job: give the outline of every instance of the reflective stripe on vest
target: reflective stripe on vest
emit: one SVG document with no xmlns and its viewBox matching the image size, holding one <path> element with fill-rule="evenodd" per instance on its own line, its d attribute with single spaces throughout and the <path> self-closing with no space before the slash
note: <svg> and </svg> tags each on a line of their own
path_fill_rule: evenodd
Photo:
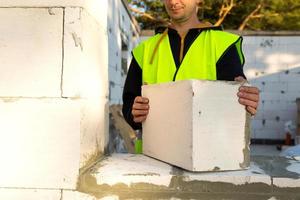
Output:
<svg viewBox="0 0 300 200">
<path fill-rule="evenodd" d="M 218 61 L 230 46 L 235 45 L 238 51 L 238 52 L 242 66 L 244 63 L 244 58 L 241 47 L 242 39 L 240 36 L 233 34 L 217 30 L 203 30 L 190 47 L 183 59 L 177 71 L 169 42 L 169 38 L 168 35 L 162 39 L 154 56 L 153 62 L 151 65 L 150 60 L 156 46 L 162 34 L 157 34 L 154 36 L 143 42 L 133 50 L 133 55 L 142 70 L 142 75 L 143 83 L 151 84 L 158 83 L 169 82 L 175 80 L 197 79 L 206 80 L 216 80 L 216 65 Z"/>
</svg>

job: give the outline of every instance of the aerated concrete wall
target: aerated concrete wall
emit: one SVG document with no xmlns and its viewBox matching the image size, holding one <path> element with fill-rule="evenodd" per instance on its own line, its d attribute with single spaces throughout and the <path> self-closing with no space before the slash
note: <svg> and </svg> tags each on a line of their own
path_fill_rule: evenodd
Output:
<svg viewBox="0 0 300 200">
<path fill-rule="evenodd" d="M 54 190 L 69 189 L 75 189 L 80 169 L 102 154 L 107 143 L 108 133 L 108 69 L 107 14 L 107 1 L 82 1 L 78 0 L 66 1 L 39 1 L 35 0 L 25 1 L 7 1 L 0 1 L 0 52 L 1 56 L 0 93 L 0 130 L 0 155 L 1 159 L 0 174 L 0 187 L 9 189 L 24 188 L 50 189 Z"/>
<path fill-rule="evenodd" d="M 253 36 L 244 36 L 244 50 L 246 61 L 244 68 L 244 71 L 250 83 L 258 87 L 261 92 L 260 106 L 257 114 L 252 122 L 252 138 L 261 139 L 284 139 L 286 131 L 285 128 L 285 122 L 292 121 L 293 125 L 297 125 L 297 111 L 296 98 L 300 98 L 300 34 L 286 33 L 281 35 L 267 35 L 263 36 L 259 35 Z M 290 131 L 294 137 L 295 132 L 295 128 Z"/>
</svg>

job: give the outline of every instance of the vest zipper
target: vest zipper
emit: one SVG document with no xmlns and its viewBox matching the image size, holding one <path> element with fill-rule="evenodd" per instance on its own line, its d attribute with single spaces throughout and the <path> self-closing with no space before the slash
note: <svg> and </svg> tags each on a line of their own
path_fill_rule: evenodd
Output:
<svg viewBox="0 0 300 200">
<path fill-rule="evenodd" d="M 180 65 L 181 63 L 183 58 L 184 46 L 184 41 L 186 36 L 186 32 L 181 38 L 180 53 L 180 59 L 179 57 L 180 61 Z"/>
<path fill-rule="evenodd" d="M 177 68 L 173 78 L 173 81 L 175 81 L 177 73 L 181 65 L 183 58 L 184 48 L 184 44 L 185 38 L 187 34 L 186 32 L 184 35 L 180 36 L 181 38 L 180 51 L 180 55 L 179 55 L 180 57 L 179 58 L 180 64 L 178 68 Z"/>
</svg>

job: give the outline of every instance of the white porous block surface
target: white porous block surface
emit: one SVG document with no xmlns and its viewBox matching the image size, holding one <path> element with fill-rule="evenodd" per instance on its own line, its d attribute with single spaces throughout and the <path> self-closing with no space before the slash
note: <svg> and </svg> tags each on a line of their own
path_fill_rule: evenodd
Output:
<svg viewBox="0 0 300 200">
<path fill-rule="evenodd" d="M 106 0 L 25 0 L 27 1 L 21 0 L 1 0 L 0 3 L 0 7 L 6 7 L 4 8 L 15 7 L 27 8 L 30 7 L 38 7 L 36 8 L 43 7 L 80 7 L 88 11 L 99 23 L 99 24 L 103 24 L 104 27 L 106 27 L 107 21 L 107 17 L 108 1 Z"/>
<path fill-rule="evenodd" d="M 83 33 L 82 27 L 82 23 L 81 18 L 82 8 L 65 8 L 65 17 L 64 24 L 65 28 L 64 35 L 64 57 L 63 66 L 64 64 L 63 73 L 63 81 L 62 85 L 63 91 L 62 95 L 65 97 L 81 97 L 80 88 L 81 78 L 80 74 L 82 69 L 83 59 L 83 52 L 82 31 Z"/>
<path fill-rule="evenodd" d="M 250 168 L 247 170 L 231 171 L 221 172 L 217 172 L 213 173 L 209 172 L 200 173 L 188 172 L 184 171 L 184 175 L 183 173 L 184 179 L 182 180 L 189 181 L 193 181 L 197 180 L 199 181 L 220 182 L 224 182 L 231 183 L 235 185 L 239 185 L 255 183 L 264 183 L 268 185 L 271 185 L 271 179 L 270 175 L 266 174 L 259 166 L 252 162 L 251 161 Z"/>
<path fill-rule="evenodd" d="M 108 97 L 108 47 L 106 29 L 83 9 L 79 8 L 65 8 L 65 15 L 64 48 L 64 54 L 63 85 L 63 97 L 80 97 L 91 98 Z"/>
<path fill-rule="evenodd" d="M 60 200 L 61 198 L 61 191 L 59 190 L 54 190 L 34 189 L 19 189 L 21 188 L 15 189 L 1 188 L 0 191 L 0 199 L 5 200 Z"/>
<path fill-rule="evenodd" d="M 77 101 L 58 98 L 48 99 L 17 98 L 13 99 L 2 99 L 0 101 L 0 126 L 1 130 L 0 139 L 0 156 L 1 160 L 0 173 L 0 187 L 18 188 L 36 188 L 59 189 L 75 189 L 79 172 L 80 144 L 80 105 Z"/>
<path fill-rule="evenodd" d="M 0 87 L 0 96 L 46 97 L 44 96 L 56 97 L 60 96 L 60 92 L 62 64 L 62 55 L 63 9 L 59 8 L 54 8 L 50 11 L 45 8 L 0 8 L 0 15 L 1 19 L 6 19 L 0 21 L 0 55 L 1 53 L 0 68 L 1 72 L 0 77 L 1 82 Z"/>
<path fill-rule="evenodd" d="M 103 160 L 102 159 L 100 167 L 91 175 L 96 178 L 98 185 L 108 185 L 112 186 L 116 185 L 120 183 L 130 186 L 135 183 L 142 183 L 140 182 L 148 183 L 156 185 L 160 185 L 169 186 L 173 175 L 171 174 L 172 168 L 171 166 L 167 164 L 151 158 L 142 155 L 124 154 L 111 154 L 113 155 Z"/>
<path fill-rule="evenodd" d="M 291 178 L 286 178 L 277 177 L 273 178 L 273 184 L 278 187 L 282 188 L 289 187 L 293 188 L 298 187 L 298 188 L 300 187 L 300 183 L 299 179 Z"/>
<path fill-rule="evenodd" d="M 237 94 L 240 83 L 232 82 L 191 80 L 183 81 L 153 85 L 146 85 L 142 87 L 142 92 L 143 96 L 149 98 L 149 104 L 150 108 L 148 116 L 146 120 L 143 124 L 143 153 L 150 156 L 191 171 L 218 171 L 243 169 L 249 167 L 249 133 L 246 132 L 246 112 L 244 106 L 239 104 Z"/>
<path fill-rule="evenodd" d="M 102 98 L 100 99 L 93 100 L 89 99 L 82 99 L 81 102 L 82 103 L 81 110 L 80 144 L 80 168 L 86 166 L 91 159 L 95 159 L 100 154 L 104 152 L 104 149 L 108 142 L 108 134 L 109 130 L 108 123 L 108 102 L 106 98 Z"/>
</svg>

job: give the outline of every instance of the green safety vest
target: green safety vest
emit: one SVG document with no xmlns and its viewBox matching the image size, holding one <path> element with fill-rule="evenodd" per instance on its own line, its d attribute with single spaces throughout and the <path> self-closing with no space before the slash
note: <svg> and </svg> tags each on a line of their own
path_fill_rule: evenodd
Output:
<svg viewBox="0 0 300 200">
<path fill-rule="evenodd" d="M 142 70 L 142 77 L 143 83 L 151 84 L 182 80 L 191 79 L 212 80 L 216 80 L 216 66 L 218 61 L 230 46 L 234 45 L 236 46 L 242 66 L 244 63 L 244 58 L 241 47 L 242 41 L 242 37 L 234 34 L 217 30 L 207 29 L 209 30 L 203 30 L 190 47 L 183 59 L 177 71 L 171 49 L 167 33 L 164 38 L 162 34 L 157 34 L 138 45 L 133 51 L 133 55 Z"/>
</svg>

